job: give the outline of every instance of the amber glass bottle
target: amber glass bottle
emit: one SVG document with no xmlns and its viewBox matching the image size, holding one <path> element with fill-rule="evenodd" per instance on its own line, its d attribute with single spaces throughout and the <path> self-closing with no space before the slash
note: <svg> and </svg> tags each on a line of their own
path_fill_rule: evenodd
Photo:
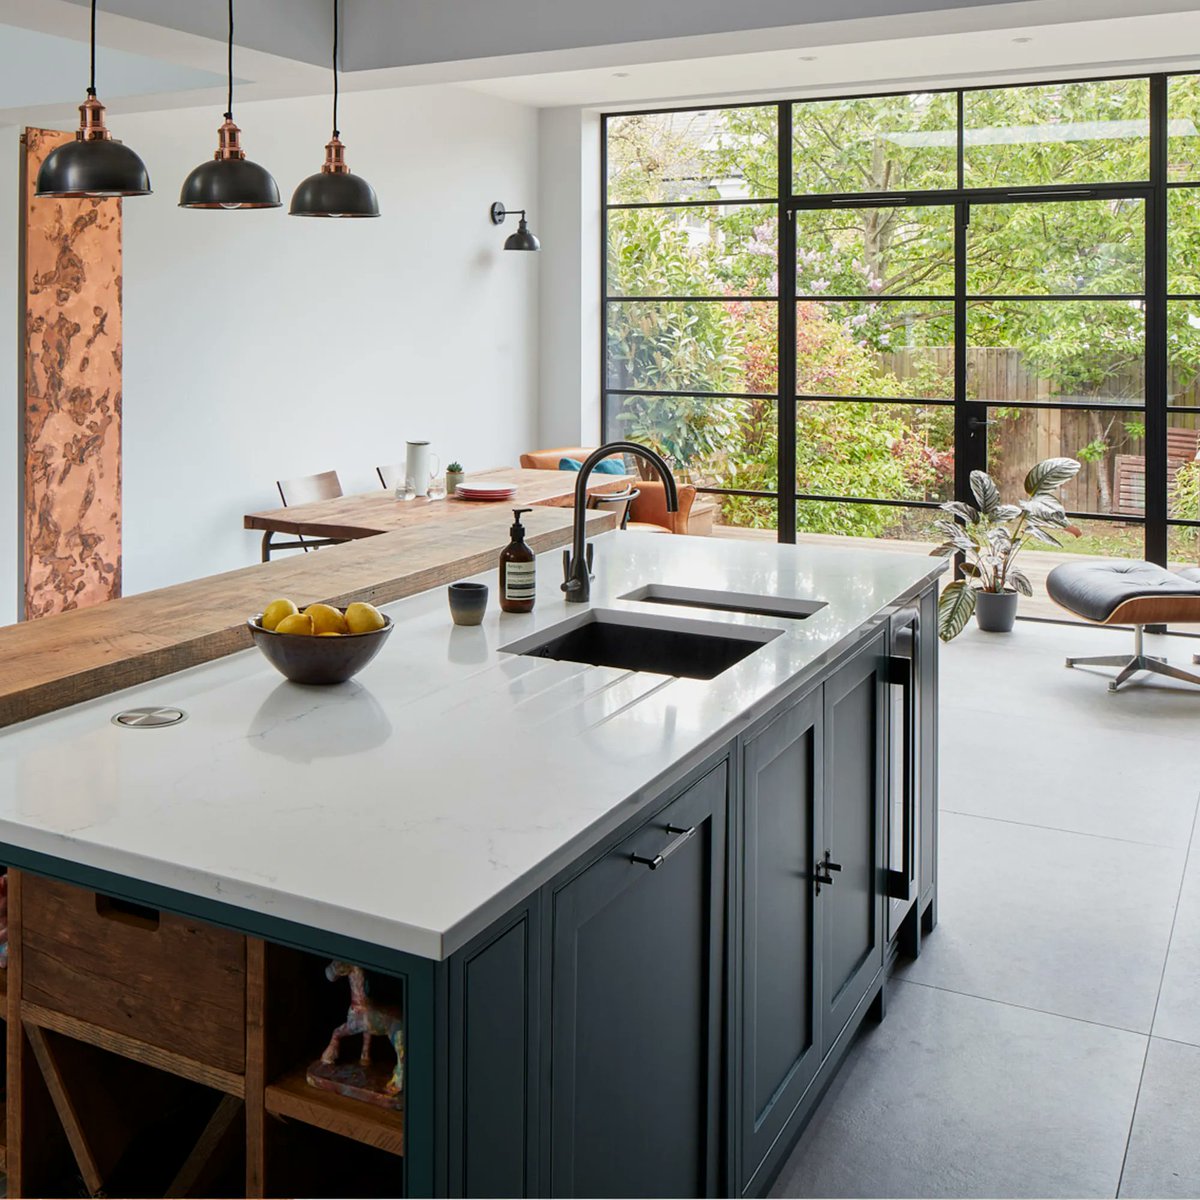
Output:
<svg viewBox="0 0 1200 1200">
<path fill-rule="evenodd" d="M 514 510 L 514 522 L 510 530 L 512 542 L 501 552 L 499 566 L 499 580 L 500 604 L 503 611 L 513 613 L 530 613 L 534 608 L 536 584 L 536 556 L 524 540 L 525 530 L 520 518 L 523 514 L 533 510 L 527 508 L 518 508 Z"/>
</svg>

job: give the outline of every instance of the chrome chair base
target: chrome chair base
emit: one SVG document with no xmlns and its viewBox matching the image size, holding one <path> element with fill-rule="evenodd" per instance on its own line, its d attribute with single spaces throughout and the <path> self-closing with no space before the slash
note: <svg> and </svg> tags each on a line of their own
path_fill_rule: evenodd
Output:
<svg viewBox="0 0 1200 1200">
<path fill-rule="evenodd" d="M 1200 685 L 1200 674 L 1191 673 L 1181 668 L 1173 666 L 1163 657 L 1145 655 L 1143 641 L 1144 630 L 1142 626 L 1134 626 L 1135 642 L 1133 655 L 1120 655 L 1069 657 L 1065 660 L 1066 667 L 1089 666 L 1120 667 L 1117 676 L 1109 682 L 1109 692 L 1115 692 L 1136 674 L 1146 672 L 1163 675 L 1181 681 Z M 1193 655 L 1193 662 L 1200 663 L 1200 655 Z"/>
</svg>

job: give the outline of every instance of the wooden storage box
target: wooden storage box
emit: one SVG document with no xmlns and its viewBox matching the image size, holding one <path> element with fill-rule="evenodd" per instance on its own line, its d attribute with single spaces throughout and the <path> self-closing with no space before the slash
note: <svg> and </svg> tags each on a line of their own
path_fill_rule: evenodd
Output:
<svg viewBox="0 0 1200 1200">
<path fill-rule="evenodd" d="M 246 938 L 190 919 L 123 902 L 80 888 L 28 874 L 22 878 L 21 905 L 22 968 L 21 997 L 25 1004 L 73 1018 L 222 1071 L 241 1074 L 245 1068 Z"/>
</svg>

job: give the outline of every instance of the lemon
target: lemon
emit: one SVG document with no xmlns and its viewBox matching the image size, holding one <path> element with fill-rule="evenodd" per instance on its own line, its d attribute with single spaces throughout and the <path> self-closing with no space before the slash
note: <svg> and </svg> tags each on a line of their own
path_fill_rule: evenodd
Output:
<svg viewBox="0 0 1200 1200">
<path fill-rule="evenodd" d="M 283 598 L 274 600 L 264 608 L 261 620 L 261 627 L 267 630 L 275 630 L 281 620 L 298 612 L 297 606 L 289 599 Z"/>
<path fill-rule="evenodd" d="M 345 621 L 351 633 L 364 633 L 382 629 L 386 623 L 384 616 L 373 605 L 363 602 L 355 602 L 348 606 L 345 613 Z"/>
<path fill-rule="evenodd" d="M 347 633 L 347 622 L 340 610 L 327 604 L 316 603 L 310 605 L 304 610 L 304 614 L 310 618 L 312 622 L 313 632 L 317 634 L 330 633 Z"/>
<path fill-rule="evenodd" d="M 343 636 L 339 631 L 325 631 L 321 632 L 316 636 L 325 637 L 338 637 Z"/>
<path fill-rule="evenodd" d="M 283 618 L 276 626 L 275 632 L 282 634 L 307 635 L 313 635 L 313 622 L 311 617 L 307 614 L 294 613 Z"/>
</svg>

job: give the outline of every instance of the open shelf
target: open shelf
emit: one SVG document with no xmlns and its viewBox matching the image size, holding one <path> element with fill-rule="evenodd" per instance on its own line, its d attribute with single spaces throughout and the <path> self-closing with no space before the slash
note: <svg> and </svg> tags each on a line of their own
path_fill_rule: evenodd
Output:
<svg viewBox="0 0 1200 1200">
<path fill-rule="evenodd" d="M 301 1065 L 265 1088 L 265 1108 L 272 1114 L 300 1121 L 401 1157 L 404 1153 L 404 1110 L 383 1108 L 369 1103 L 312 1087 L 306 1080 L 306 1068 Z"/>
</svg>

